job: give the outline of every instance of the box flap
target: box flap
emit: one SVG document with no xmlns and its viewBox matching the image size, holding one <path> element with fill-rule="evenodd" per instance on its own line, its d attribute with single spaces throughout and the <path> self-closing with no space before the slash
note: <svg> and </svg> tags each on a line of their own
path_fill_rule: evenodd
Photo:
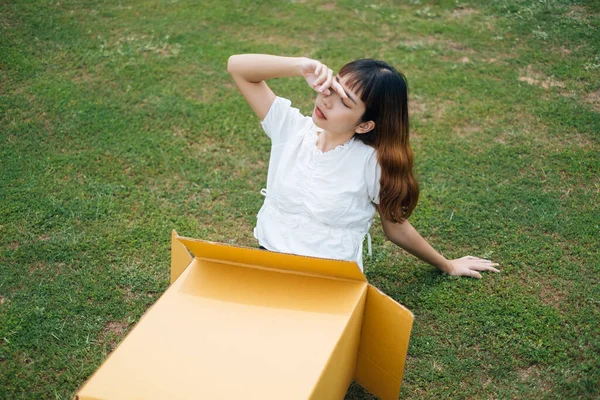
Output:
<svg viewBox="0 0 600 400">
<path fill-rule="evenodd" d="M 171 241 L 171 263 L 170 282 L 173 283 L 181 274 L 190 263 L 192 260 L 192 258 L 186 247 L 178 240 L 179 236 L 175 230 L 172 230 Z"/>
<path fill-rule="evenodd" d="M 182 237 L 177 238 L 182 243 L 194 254 L 196 258 L 210 260 L 217 260 L 222 263 L 228 263 L 232 264 L 282 270 L 292 272 L 345 279 L 366 282 L 366 278 L 358 266 L 356 262 L 326 259 L 294 255 L 238 246 L 229 245 Z"/>
<path fill-rule="evenodd" d="M 414 316 L 409 310 L 375 288 L 369 285 L 363 321 L 355 375 L 355 380 L 364 387 L 383 400 L 398 400 L 403 373 Z"/>
</svg>

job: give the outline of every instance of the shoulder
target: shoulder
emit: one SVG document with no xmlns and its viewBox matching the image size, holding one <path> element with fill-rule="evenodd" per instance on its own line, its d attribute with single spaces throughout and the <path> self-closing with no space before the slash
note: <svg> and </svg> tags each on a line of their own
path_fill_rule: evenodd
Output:
<svg viewBox="0 0 600 400">
<path fill-rule="evenodd" d="M 280 112 L 284 112 L 290 109 L 292 104 L 291 100 L 282 97 L 276 96 L 275 100 L 273 101 L 265 118 L 266 120 L 269 116 L 269 114 L 274 114 Z"/>
<path fill-rule="evenodd" d="M 264 130 L 271 138 L 275 142 L 285 141 L 290 135 L 303 134 L 310 128 L 314 126 L 313 119 L 302 114 L 298 108 L 292 107 L 292 102 L 288 99 L 280 97 L 276 97 L 267 114 L 261 123 Z"/>
<path fill-rule="evenodd" d="M 312 118 L 307 116 L 303 115 L 299 109 L 295 107 L 292 107 L 292 101 L 286 98 L 281 97 L 277 96 L 273 102 L 266 115 L 265 118 L 261 121 L 263 124 L 268 123 L 272 120 L 276 119 L 287 118 L 294 118 L 310 119 L 312 122 Z"/>
<path fill-rule="evenodd" d="M 356 152 L 361 155 L 365 162 L 370 165 L 378 164 L 377 159 L 377 152 L 375 148 L 362 142 L 363 141 L 354 138 L 354 147 Z"/>
</svg>

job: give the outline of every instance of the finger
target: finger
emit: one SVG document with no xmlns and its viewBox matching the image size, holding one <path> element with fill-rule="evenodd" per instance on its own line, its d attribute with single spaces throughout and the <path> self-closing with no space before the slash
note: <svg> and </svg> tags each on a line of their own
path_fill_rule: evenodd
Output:
<svg viewBox="0 0 600 400">
<path fill-rule="evenodd" d="M 318 76 L 320 73 L 323 67 L 323 64 L 322 63 L 318 63 L 318 64 L 315 69 L 314 74 L 314 75 Z"/>
<path fill-rule="evenodd" d="M 322 75 L 326 76 L 325 77 L 324 81 L 320 84 L 320 86 L 316 88 L 318 92 L 328 95 L 332 94 L 331 93 L 329 89 L 331 86 L 333 78 L 333 72 L 330 68 L 326 68 Z"/>
<path fill-rule="evenodd" d="M 481 268 L 490 269 L 496 269 L 492 267 L 494 267 L 499 265 L 500 264 L 496 263 L 486 260 L 474 260 L 467 263 L 465 264 L 471 268 L 476 269 L 483 269 Z"/>
<path fill-rule="evenodd" d="M 315 81 L 315 89 L 318 89 L 319 91 L 323 90 L 324 83 L 327 79 L 328 72 L 328 68 L 324 65 L 322 65 L 322 67 Z M 321 88 L 318 87 L 321 86 Z"/>
<path fill-rule="evenodd" d="M 470 270 L 470 274 L 469 276 L 473 278 L 480 279 L 482 278 L 482 275 L 477 272 L 478 271 Z"/>
<path fill-rule="evenodd" d="M 471 266 L 472 271 L 473 270 L 480 271 L 487 271 L 500 272 L 499 270 L 490 266 L 482 265 L 475 265 Z"/>
<path fill-rule="evenodd" d="M 328 68 L 327 70 L 327 74 L 326 79 L 322 85 L 321 85 L 323 90 L 325 90 L 331 87 L 333 80 L 333 72 L 332 70 Z"/>
<path fill-rule="evenodd" d="M 315 77 L 315 79 L 312 84 L 312 87 L 316 89 L 319 84 L 320 84 L 319 79 L 321 73 L 323 68 L 323 64 L 322 63 L 318 63 L 313 73 L 313 74 Z"/>
<path fill-rule="evenodd" d="M 492 262 L 488 260 L 479 260 L 473 263 L 473 265 L 489 268 L 495 269 L 493 267 L 499 266 L 499 264 L 497 263 Z"/>
<path fill-rule="evenodd" d="M 470 263 L 475 265 L 478 264 L 483 264 L 488 265 L 497 266 L 500 264 L 491 261 L 489 260 L 481 259 L 478 259 L 474 260 L 470 260 Z"/>
<path fill-rule="evenodd" d="M 498 264 L 493 262 L 493 261 L 486 259 L 478 258 L 472 261 L 476 261 L 481 262 L 492 264 L 498 265 Z"/>
<path fill-rule="evenodd" d="M 484 259 L 476 257 L 470 257 L 469 255 L 469 258 L 465 258 L 468 260 L 472 262 L 487 263 L 489 263 L 490 265 L 494 265 L 497 266 L 500 264 L 491 261 L 491 260 Z"/>
<path fill-rule="evenodd" d="M 345 92 L 343 88 L 340 83 L 335 80 L 333 80 L 332 85 L 332 87 L 342 98 L 347 99 L 348 99 L 348 97 Z"/>
</svg>

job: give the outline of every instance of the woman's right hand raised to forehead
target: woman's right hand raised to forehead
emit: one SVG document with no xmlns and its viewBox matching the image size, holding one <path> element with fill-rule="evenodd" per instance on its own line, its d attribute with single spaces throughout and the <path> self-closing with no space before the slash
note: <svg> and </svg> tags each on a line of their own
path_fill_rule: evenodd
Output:
<svg viewBox="0 0 600 400">
<path fill-rule="evenodd" d="M 311 88 L 326 96 L 331 95 L 333 90 L 343 97 L 347 97 L 339 83 L 334 79 L 332 70 L 316 60 L 303 57 L 287 57 L 259 54 L 240 54 L 231 56 L 228 60 L 227 69 L 242 94 L 258 117 L 263 121 L 276 97 L 265 81 L 274 78 L 298 76 L 303 76 Z"/>
<path fill-rule="evenodd" d="M 314 59 L 304 58 L 300 64 L 300 70 L 308 85 L 317 92 L 327 96 L 331 95 L 331 88 L 337 93 L 344 98 L 348 98 L 341 85 L 335 80 L 332 69 L 329 68 L 324 64 Z"/>
</svg>

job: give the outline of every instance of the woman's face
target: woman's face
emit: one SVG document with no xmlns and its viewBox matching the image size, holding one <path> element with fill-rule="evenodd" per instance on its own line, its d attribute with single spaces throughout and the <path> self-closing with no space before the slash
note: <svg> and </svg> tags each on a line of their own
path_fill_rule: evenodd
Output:
<svg viewBox="0 0 600 400">
<path fill-rule="evenodd" d="M 312 116 L 314 123 L 320 128 L 331 133 L 353 135 L 358 130 L 358 126 L 365 111 L 365 104 L 361 101 L 359 96 L 345 85 L 347 79 L 336 76 L 334 79 L 338 81 L 348 97 L 344 98 L 330 87 L 330 94 L 326 95 L 321 93 L 317 96 Z"/>
</svg>

